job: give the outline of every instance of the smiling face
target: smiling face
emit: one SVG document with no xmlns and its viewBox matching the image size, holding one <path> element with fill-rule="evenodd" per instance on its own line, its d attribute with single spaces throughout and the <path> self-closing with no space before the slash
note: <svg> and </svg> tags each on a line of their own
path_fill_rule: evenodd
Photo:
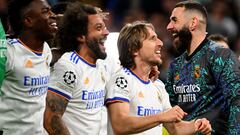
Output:
<svg viewBox="0 0 240 135">
<path fill-rule="evenodd" d="M 192 38 L 192 34 L 188 26 L 189 21 L 189 17 L 187 15 L 186 17 L 185 8 L 181 7 L 178 7 L 173 10 L 171 15 L 169 24 L 167 26 L 167 30 L 171 32 L 173 38 L 173 42 L 176 49 L 181 53 L 182 53 L 190 46 Z"/>
<path fill-rule="evenodd" d="M 161 49 L 163 45 L 163 43 L 157 36 L 157 35 L 153 29 L 149 27 L 147 27 L 147 30 L 149 34 L 147 38 L 142 41 L 142 47 L 135 53 L 135 57 L 139 57 L 142 61 L 147 63 L 152 66 L 158 65 L 162 63 L 161 54 Z"/>
<path fill-rule="evenodd" d="M 57 31 L 56 17 L 54 13 L 52 12 L 50 7 L 48 3 L 44 0 L 35 0 L 26 8 L 24 16 L 24 21 L 27 21 L 27 28 L 29 29 L 36 35 L 42 40 L 47 40 L 51 38 L 53 38 L 54 35 Z"/>
<path fill-rule="evenodd" d="M 98 14 L 93 14 L 95 15 L 89 15 L 88 18 L 89 23 L 88 24 L 88 33 L 86 39 L 86 43 L 89 48 L 92 52 L 93 54 L 91 55 L 95 56 L 96 59 L 105 59 L 107 55 L 105 51 L 106 47 L 105 49 L 104 43 L 107 38 L 107 36 L 109 33 L 109 32 L 106 27 L 102 17 Z"/>
</svg>

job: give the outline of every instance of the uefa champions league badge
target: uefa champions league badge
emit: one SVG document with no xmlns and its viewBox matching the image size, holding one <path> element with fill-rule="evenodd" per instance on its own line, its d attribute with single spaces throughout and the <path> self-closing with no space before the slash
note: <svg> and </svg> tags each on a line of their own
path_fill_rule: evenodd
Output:
<svg viewBox="0 0 240 135">
<path fill-rule="evenodd" d="M 122 89 L 123 89 L 127 88 L 128 82 L 124 77 L 120 76 L 121 77 L 117 77 L 115 82 L 118 87 Z"/>
<path fill-rule="evenodd" d="M 63 78 L 64 82 L 68 85 L 70 85 L 74 84 L 76 79 L 76 74 L 75 76 L 74 72 L 70 71 L 66 71 L 63 76 Z"/>
</svg>

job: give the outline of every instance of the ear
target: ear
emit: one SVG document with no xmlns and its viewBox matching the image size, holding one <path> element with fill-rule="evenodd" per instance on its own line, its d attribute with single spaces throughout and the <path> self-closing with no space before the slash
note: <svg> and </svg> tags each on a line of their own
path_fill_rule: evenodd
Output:
<svg viewBox="0 0 240 135">
<path fill-rule="evenodd" d="M 83 43 L 86 41 L 86 37 L 82 35 L 83 36 L 78 36 L 77 39 L 78 42 Z"/>
<path fill-rule="evenodd" d="M 193 17 L 191 20 L 190 25 L 189 27 L 190 31 L 194 31 L 197 27 L 197 26 L 199 23 L 199 19 L 197 17 Z"/>
<path fill-rule="evenodd" d="M 26 18 L 25 16 L 23 20 L 24 26 L 28 27 L 32 27 L 33 26 L 33 22 L 32 18 L 27 16 Z"/>
<path fill-rule="evenodd" d="M 139 51 L 137 51 L 133 53 L 134 58 L 136 56 L 137 56 Z"/>
</svg>

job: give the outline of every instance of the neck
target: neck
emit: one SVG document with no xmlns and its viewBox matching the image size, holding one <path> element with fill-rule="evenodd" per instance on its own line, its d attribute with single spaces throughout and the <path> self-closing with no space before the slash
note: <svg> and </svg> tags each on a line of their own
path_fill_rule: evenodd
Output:
<svg viewBox="0 0 240 135">
<path fill-rule="evenodd" d="M 44 41 L 41 40 L 32 34 L 31 34 L 24 33 L 20 35 L 19 38 L 24 44 L 32 50 L 41 52 L 43 51 L 43 47 Z"/>
<path fill-rule="evenodd" d="M 91 55 L 92 53 L 86 45 L 80 45 L 81 47 L 81 48 L 77 50 L 79 51 L 76 51 L 81 57 L 89 63 L 92 64 L 96 64 L 97 59 L 96 59 L 92 56 Z"/>
<path fill-rule="evenodd" d="M 133 72 L 140 78 L 145 81 L 148 81 L 149 79 L 149 75 L 151 71 L 152 66 L 149 65 L 145 63 L 141 62 L 135 62 L 138 63 L 135 68 L 131 68 L 132 72 Z"/>
<path fill-rule="evenodd" d="M 205 31 L 204 34 L 200 33 L 196 33 L 196 34 L 192 36 L 192 39 L 191 44 L 187 51 L 189 56 L 190 55 L 198 48 L 198 47 L 206 37 Z"/>
</svg>

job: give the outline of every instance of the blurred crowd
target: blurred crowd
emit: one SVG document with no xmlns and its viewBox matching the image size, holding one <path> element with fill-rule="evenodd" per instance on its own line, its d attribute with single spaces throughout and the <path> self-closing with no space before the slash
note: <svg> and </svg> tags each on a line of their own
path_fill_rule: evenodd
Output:
<svg viewBox="0 0 240 135">
<path fill-rule="evenodd" d="M 160 68 L 160 77 L 164 82 L 166 79 L 166 75 L 169 63 L 173 58 L 179 55 L 172 46 L 172 42 L 170 34 L 166 29 L 167 24 L 168 24 L 171 11 L 174 5 L 181 0 L 118 0 L 101 0 L 97 1 L 93 0 L 79 0 L 79 1 L 96 6 L 100 7 L 104 11 L 109 12 L 109 17 L 106 24 L 110 32 L 119 32 L 122 27 L 126 24 L 138 20 L 144 20 L 150 22 L 155 26 L 157 34 L 164 44 L 162 52 L 163 62 Z M 209 13 L 209 19 L 207 31 L 208 31 L 207 35 L 216 34 L 220 34 L 227 38 L 229 47 L 238 55 L 240 55 L 240 33 L 239 29 L 240 23 L 240 0 L 197 0 L 201 3 L 206 6 Z M 51 6 L 55 6 L 56 4 L 63 3 L 68 1 L 72 2 L 77 0 L 48 0 Z"/>
<path fill-rule="evenodd" d="M 172 46 L 172 42 L 170 34 L 166 29 L 167 24 L 168 24 L 171 11 L 176 3 L 181 0 L 130 0 L 104 0 L 99 6 L 110 13 L 110 17 L 107 23 L 109 30 L 113 32 L 118 31 L 125 23 L 132 22 L 136 20 L 146 20 L 150 22 L 155 26 L 158 36 L 162 40 L 164 44 L 162 54 L 163 59 L 163 63 L 160 69 L 161 72 L 160 77 L 164 82 L 166 78 L 166 70 L 168 69 L 169 63 L 173 58 L 179 55 Z M 220 34 L 228 38 L 228 43 L 231 49 L 239 55 L 240 53 L 240 33 L 239 29 L 240 19 L 240 0 L 199 0 L 197 1 L 205 5 L 209 13 L 209 22 L 207 30 L 209 35 L 214 34 Z"/>
</svg>

